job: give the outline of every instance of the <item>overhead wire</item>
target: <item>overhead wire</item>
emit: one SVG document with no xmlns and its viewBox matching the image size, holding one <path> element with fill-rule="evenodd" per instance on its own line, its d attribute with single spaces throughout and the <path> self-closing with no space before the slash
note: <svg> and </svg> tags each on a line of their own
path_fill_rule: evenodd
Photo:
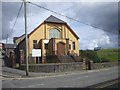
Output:
<svg viewBox="0 0 120 90">
<path fill-rule="evenodd" d="M 79 23 L 81 23 L 85 25 L 90 26 L 94 28 L 106 31 L 110 31 L 108 30 L 102 29 L 93 25 L 86 23 L 83 22 L 79 20 L 73 18 L 60 13 L 53 10 L 47 8 L 34 3 L 28 1 L 26 2 L 30 4 L 38 7 L 46 10 L 56 14 L 67 18 L 71 20 L 75 21 Z M 10 33 L 9 35 L 8 33 L 8 36 L 9 38 L 12 33 L 17 22 L 17 20 L 18 18 L 23 5 L 23 2 L 22 3 L 19 10 L 14 24 L 13 25 L 12 29 Z M 23 1 L 23 0 L 22 0 L 22 1 Z"/>
<path fill-rule="evenodd" d="M 19 10 L 14 23 L 10 33 L 9 33 L 7 38 L 11 36 L 12 33 L 17 22 L 18 18 L 20 14 L 21 8 L 22 10 L 23 3 L 23 1 L 20 6 Z"/>
<path fill-rule="evenodd" d="M 106 31 L 110 31 L 108 30 L 99 28 L 99 27 L 86 23 L 83 22 L 79 20 L 73 18 L 65 15 L 57 12 L 53 10 L 47 8 L 34 3 L 28 1 L 26 2 L 32 5 L 34 5 L 38 7 L 46 10 L 56 14 L 67 18 L 77 22 L 80 23 L 84 24 L 85 25 L 90 26 L 94 28 Z"/>
</svg>

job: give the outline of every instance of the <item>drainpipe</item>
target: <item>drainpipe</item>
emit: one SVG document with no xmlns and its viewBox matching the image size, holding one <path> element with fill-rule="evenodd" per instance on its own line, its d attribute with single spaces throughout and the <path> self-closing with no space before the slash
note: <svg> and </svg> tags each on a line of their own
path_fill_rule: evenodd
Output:
<svg viewBox="0 0 120 90">
<path fill-rule="evenodd" d="M 69 48 L 69 39 L 66 39 L 66 56 L 68 54 Z"/>
</svg>

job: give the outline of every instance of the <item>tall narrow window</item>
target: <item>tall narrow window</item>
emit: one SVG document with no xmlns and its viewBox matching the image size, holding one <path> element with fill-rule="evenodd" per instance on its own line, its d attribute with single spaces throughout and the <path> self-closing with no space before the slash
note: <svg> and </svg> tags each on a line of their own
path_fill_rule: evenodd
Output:
<svg viewBox="0 0 120 90">
<path fill-rule="evenodd" d="M 71 45 L 69 43 L 69 49 L 71 49 Z"/>
<path fill-rule="evenodd" d="M 73 44 L 73 50 L 75 50 L 75 42 L 73 42 L 72 46 Z"/>
<path fill-rule="evenodd" d="M 45 43 L 44 45 L 45 49 L 48 49 L 48 43 Z"/>
<path fill-rule="evenodd" d="M 37 40 L 33 40 L 33 49 L 37 49 Z"/>
<path fill-rule="evenodd" d="M 50 30 L 49 31 L 49 39 L 54 38 L 60 38 L 60 31 L 56 29 L 52 29 Z"/>
</svg>

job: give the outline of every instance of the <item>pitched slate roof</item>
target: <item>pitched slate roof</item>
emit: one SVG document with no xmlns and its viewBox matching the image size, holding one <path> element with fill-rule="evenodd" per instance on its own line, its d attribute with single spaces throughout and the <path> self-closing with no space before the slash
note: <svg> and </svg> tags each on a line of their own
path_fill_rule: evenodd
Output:
<svg viewBox="0 0 120 90">
<path fill-rule="evenodd" d="M 15 44 L 15 40 L 19 39 L 20 38 L 22 39 L 16 44 L 19 44 L 21 40 L 22 41 L 25 37 L 25 34 L 24 34 L 18 37 L 13 37 L 13 41 Z M 22 37 L 24 38 L 21 38 Z"/>
<path fill-rule="evenodd" d="M 48 22 L 55 23 L 60 23 L 65 24 L 67 22 L 63 22 L 65 21 L 59 19 L 52 15 L 48 17 L 44 22 Z"/>
<path fill-rule="evenodd" d="M 16 44 L 5 44 L 4 47 L 6 48 L 13 49 L 11 48 L 16 48 Z"/>
</svg>

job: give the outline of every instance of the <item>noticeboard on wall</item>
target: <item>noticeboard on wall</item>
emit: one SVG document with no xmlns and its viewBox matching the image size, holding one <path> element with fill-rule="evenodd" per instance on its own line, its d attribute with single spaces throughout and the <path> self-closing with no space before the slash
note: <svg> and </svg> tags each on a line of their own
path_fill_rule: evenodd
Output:
<svg viewBox="0 0 120 90">
<path fill-rule="evenodd" d="M 41 49 L 32 49 L 32 57 L 41 57 Z"/>
</svg>

